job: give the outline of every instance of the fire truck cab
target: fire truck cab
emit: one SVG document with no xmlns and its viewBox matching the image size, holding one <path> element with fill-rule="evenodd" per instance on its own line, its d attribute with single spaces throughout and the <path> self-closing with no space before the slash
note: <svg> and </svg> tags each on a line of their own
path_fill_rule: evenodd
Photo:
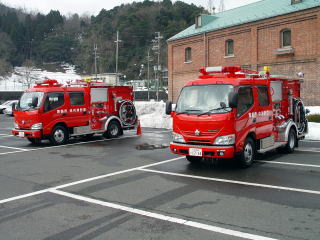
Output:
<svg viewBox="0 0 320 240">
<path fill-rule="evenodd" d="M 181 92 L 174 111 L 171 102 L 167 102 L 166 113 L 171 115 L 173 119 L 173 140 L 170 145 L 171 151 L 176 154 L 183 155 L 192 163 L 198 163 L 206 158 L 237 158 L 242 167 L 249 167 L 253 162 L 257 153 L 263 153 L 275 149 L 281 149 L 291 153 L 298 144 L 299 140 L 304 138 L 308 129 L 308 123 L 306 119 L 306 111 L 300 96 L 300 88 L 302 80 L 281 76 L 271 76 L 267 67 L 264 72 L 259 73 L 236 66 L 232 67 L 208 67 L 200 70 L 201 75 L 198 79 L 188 82 Z"/>
<path fill-rule="evenodd" d="M 136 127 L 137 119 L 135 108 L 133 104 L 133 91 L 132 87 L 118 86 L 109 86 L 103 83 L 79 81 L 65 86 L 60 84 L 55 80 L 46 80 L 36 82 L 36 86 L 25 91 L 18 102 L 14 115 L 14 122 L 15 126 L 12 132 L 14 136 L 26 138 L 32 143 L 39 143 L 43 139 L 49 139 L 54 145 L 58 145 L 66 143 L 70 137 L 81 136 L 91 137 L 96 133 L 101 133 L 110 138 L 117 137 L 123 133 L 123 130 L 132 129 Z"/>
</svg>

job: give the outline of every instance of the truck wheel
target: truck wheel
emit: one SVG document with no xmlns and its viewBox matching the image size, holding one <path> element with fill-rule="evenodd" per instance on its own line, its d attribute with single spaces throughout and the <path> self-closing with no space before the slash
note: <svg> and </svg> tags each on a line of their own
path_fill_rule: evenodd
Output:
<svg viewBox="0 0 320 240">
<path fill-rule="evenodd" d="M 39 138 L 27 138 L 29 141 L 30 142 L 35 145 L 41 144 L 41 139 Z"/>
<path fill-rule="evenodd" d="M 122 130 L 120 125 L 118 121 L 111 121 L 108 126 L 108 128 L 106 134 L 107 138 L 114 138 L 118 137 L 121 133 L 121 129 Z"/>
<path fill-rule="evenodd" d="M 187 156 L 186 157 L 186 158 L 190 163 L 195 164 L 201 164 L 202 158 L 202 157 Z"/>
<path fill-rule="evenodd" d="M 65 126 L 57 125 L 59 126 L 55 126 L 51 134 L 50 139 L 51 143 L 54 145 L 60 145 L 64 144 L 68 141 L 69 137 L 69 135 L 68 131 Z"/>
<path fill-rule="evenodd" d="M 240 154 L 240 159 L 239 157 L 241 167 L 245 168 L 250 167 L 253 163 L 255 157 L 255 153 L 256 151 L 254 141 L 251 139 L 253 138 L 247 138 L 245 141 L 244 147 L 242 152 Z"/>
<path fill-rule="evenodd" d="M 297 143 L 297 139 L 295 130 L 292 127 L 289 132 L 288 139 L 288 141 L 285 147 L 284 148 L 285 152 L 290 153 L 292 153 L 294 150 Z"/>
</svg>

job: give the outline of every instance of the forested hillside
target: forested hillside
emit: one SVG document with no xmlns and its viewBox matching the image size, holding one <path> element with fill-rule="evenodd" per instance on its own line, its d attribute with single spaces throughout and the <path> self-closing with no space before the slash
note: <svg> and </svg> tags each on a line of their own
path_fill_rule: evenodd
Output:
<svg viewBox="0 0 320 240">
<path fill-rule="evenodd" d="M 155 32 L 160 31 L 163 38 L 161 48 L 162 63 L 166 66 L 166 45 L 165 40 L 193 23 L 195 15 L 204 11 L 204 9 L 178 1 L 173 3 L 169 0 L 164 0 L 160 2 L 146 1 L 122 5 L 109 10 L 102 9 L 97 16 L 80 16 L 76 14 L 68 16 L 62 16 L 59 11 L 53 10 L 46 15 L 39 13 L 28 13 L 20 9 L 14 9 L 7 7 L 0 3 L 0 75 L 4 75 L 11 71 L 12 67 L 24 65 L 47 66 L 53 63 L 68 63 L 75 64 L 79 73 L 94 74 L 94 44 L 97 44 L 97 64 L 98 72 L 115 72 L 115 49 L 116 32 L 119 30 L 121 42 L 119 46 L 119 71 L 127 75 L 127 79 L 134 79 L 139 75 L 141 64 L 146 64 L 148 49 L 154 61 L 150 65 L 156 64 L 156 58 L 152 49 L 152 41 L 155 37 Z"/>
</svg>

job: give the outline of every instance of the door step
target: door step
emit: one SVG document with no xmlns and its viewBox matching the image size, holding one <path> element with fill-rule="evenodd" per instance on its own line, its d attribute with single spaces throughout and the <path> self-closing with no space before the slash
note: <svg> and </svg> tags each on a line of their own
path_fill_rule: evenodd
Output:
<svg viewBox="0 0 320 240">
<path fill-rule="evenodd" d="M 275 142 L 274 145 L 267 148 L 261 149 L 256 152 L 261 153 L 265 153 L 269 151 L 271 151 L 280 147 L 284 147 L 287 143 L 288 142 Z"/>
</svg>

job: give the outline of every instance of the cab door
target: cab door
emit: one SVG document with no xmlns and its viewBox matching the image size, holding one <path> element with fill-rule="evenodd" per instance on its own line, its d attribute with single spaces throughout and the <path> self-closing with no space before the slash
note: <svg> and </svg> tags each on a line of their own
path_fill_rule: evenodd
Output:
<svg viewBox="0 0 320 240">
<path fill-rule="evenodd" d="M 256 135 L 257 139 L 268 137 L 272 134 L 273 126 L 273 118 L 272 105 L 270 100 L 270 96 L 267 85 L 259 85 L 255 87 L 258 101 L 257 104 L 257 116 L 256 131 Z"/>
<path fill-rule="evenodd" d="M 238 90 L 238 103 L 236 111 L 235 129 L 236 131 L 236 144 L 237 150 L 235 151 L 240 151 L 241 149 L 242 143 L 244 143 L 245 139 L 250 131 L 254 128 L 257 120 L 256 117 L 256 108 L 254 98 L 253 90 L 252 86 L 241 86 Z"/>
<path fill-rule="evenodd" d="M 65 95 L 63 91 L 58 91 L 56 92 L 49 92 L 46 94 L 42 111 L 44 112 L 39 116 L 41 117 L 41 121 L 43 124 L 43 134 L 46 135 L 51 134 L 52 129 L 56 123 L 60 122 L 64 122 L 66 116 L 68 111 L 66 106 Z"/>
</svg>

